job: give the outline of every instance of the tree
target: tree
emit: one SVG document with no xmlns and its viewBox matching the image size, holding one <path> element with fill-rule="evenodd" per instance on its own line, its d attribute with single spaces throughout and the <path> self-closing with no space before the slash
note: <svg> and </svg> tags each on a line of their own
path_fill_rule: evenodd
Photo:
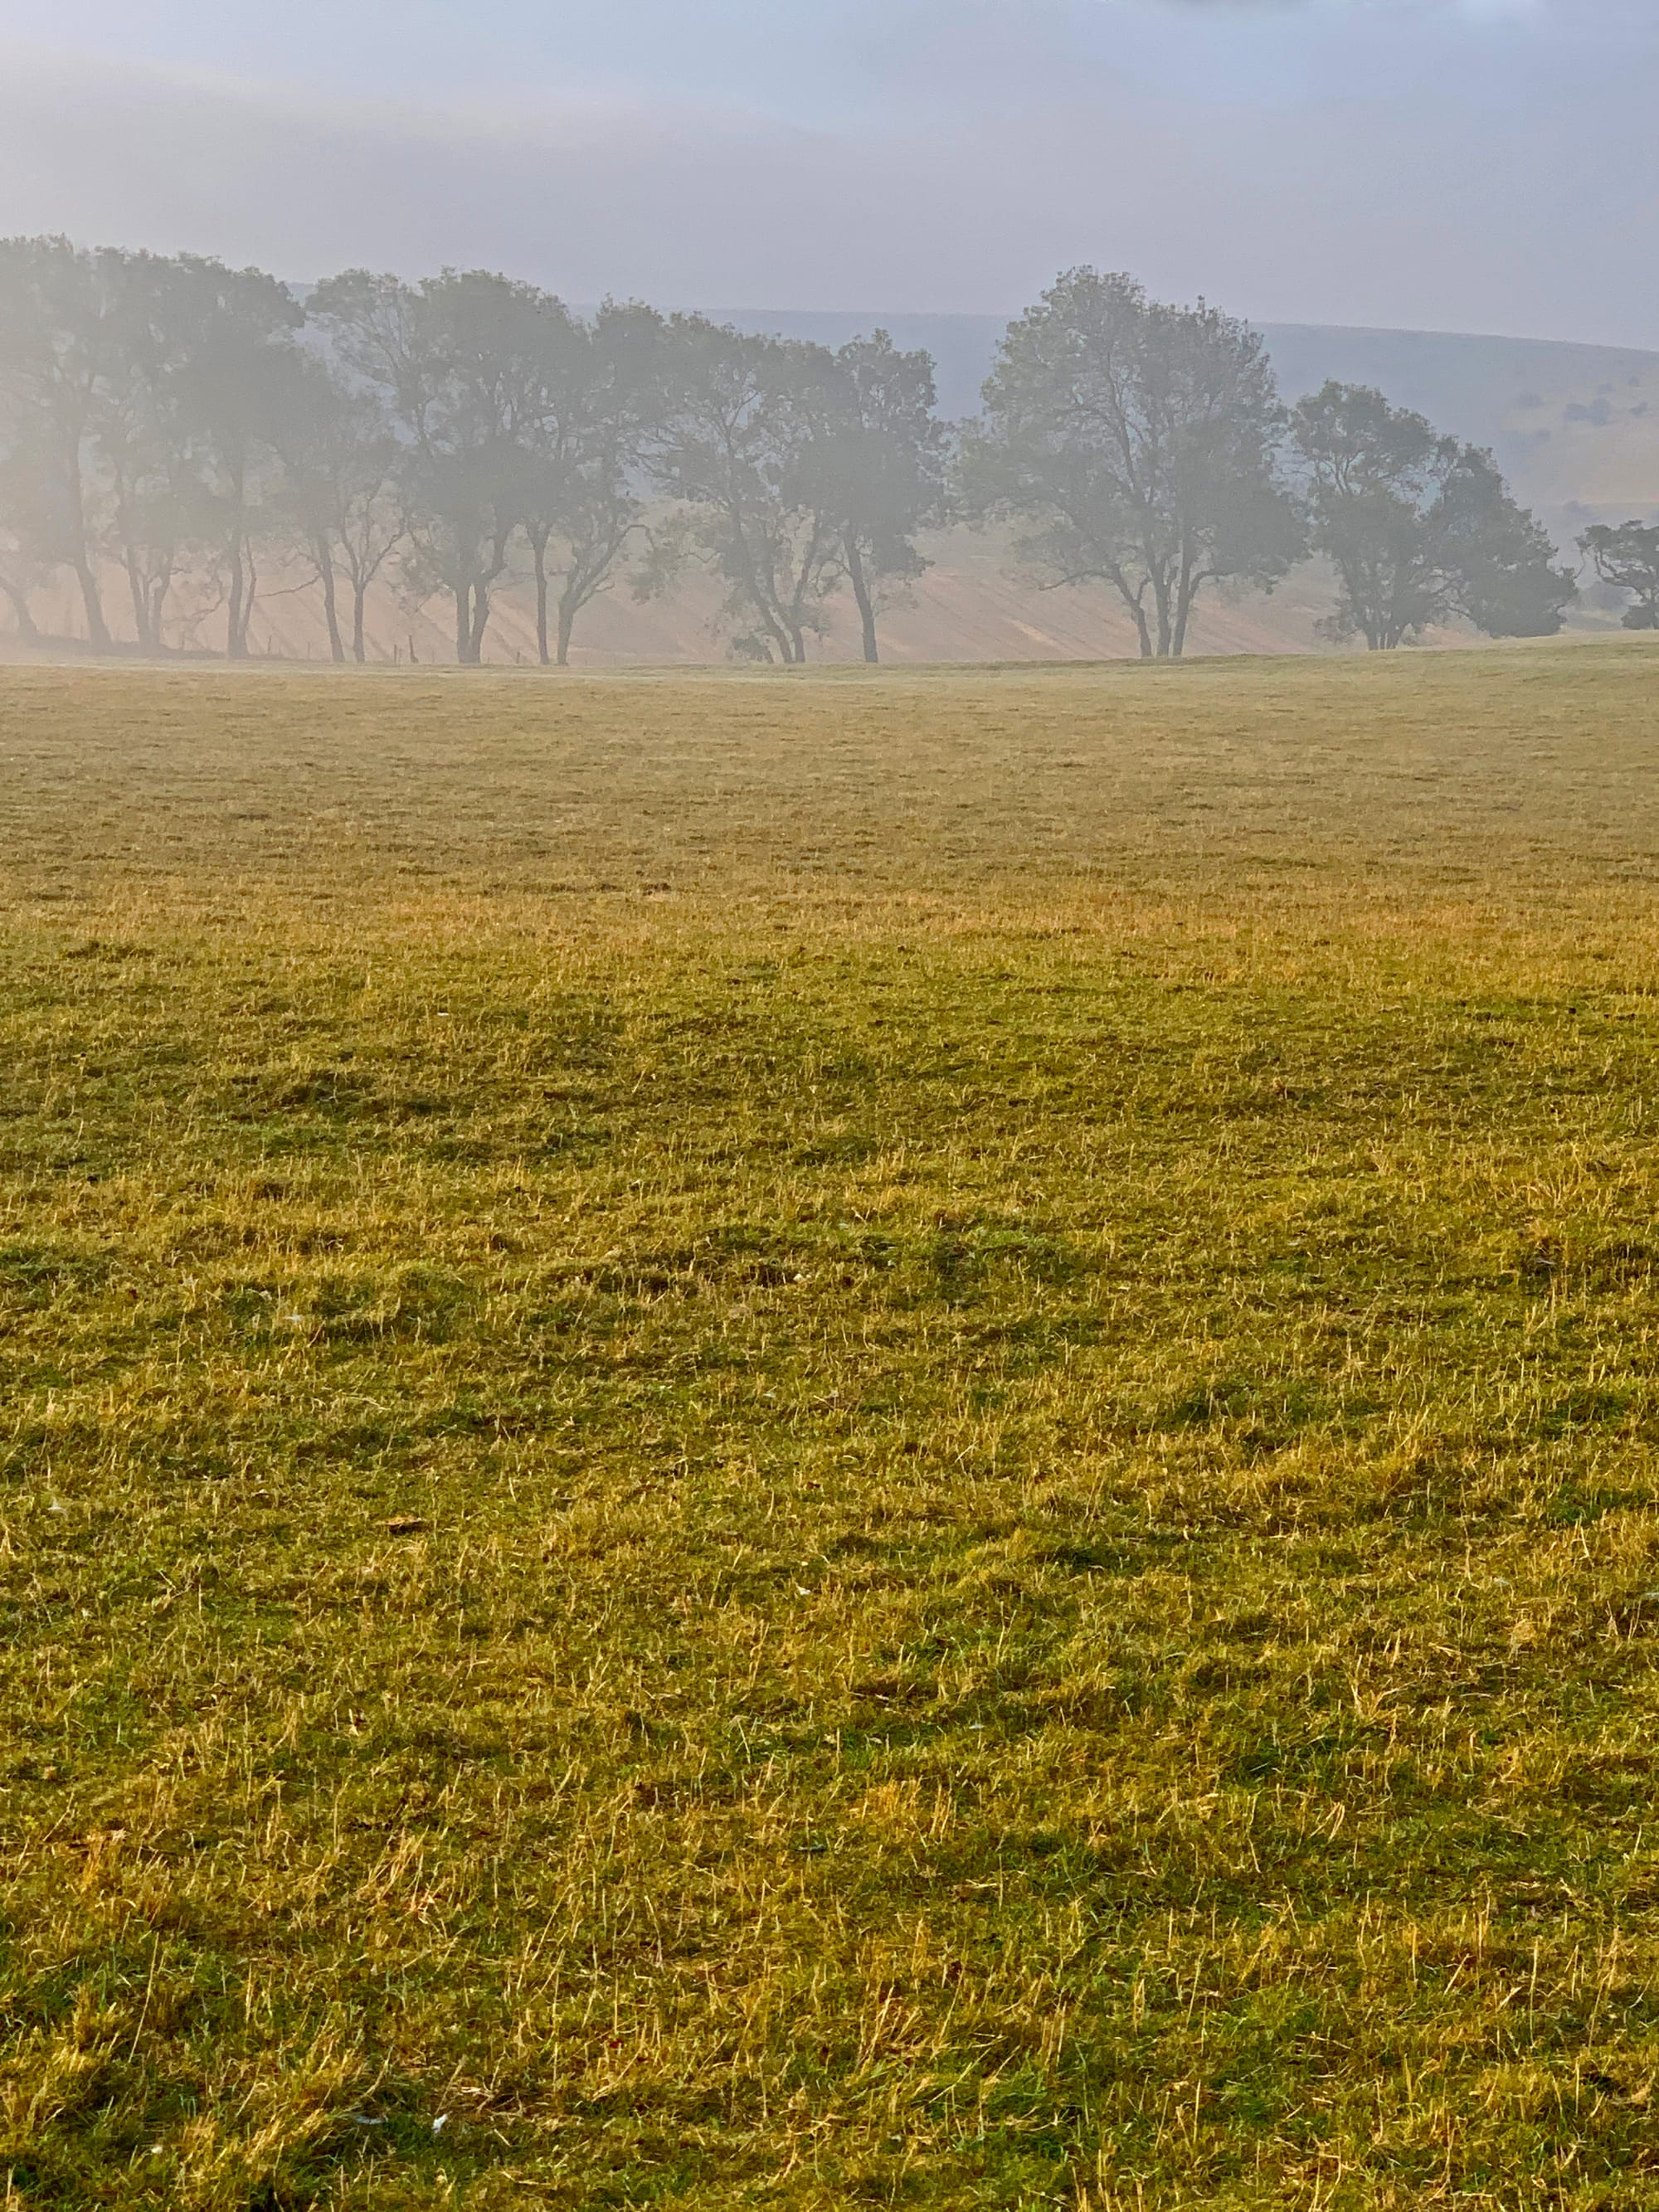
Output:
<svg viewBox="0 0 1659 2212">
<path fill-rule="evenodd" d="M 271 520 L 278 489 L 277 459 L 283 426 L 293 419 L 304 367 L 293 336 L 303 316 L 283 284 L 257 270 L 234 270 L 215 261 L 183 256 L 176 264 L 171 295 L 177 421 L 189 454 L 202 534 L 225 593 L 227 657 L 246 658 L 258 585 L 257 542 Z"/>
<path fill-rule="evenodd" d="M 145 651 L 161 650 L 165 610 L 175 580 L 198 550 L 192 540 L 205 521 L 206 501 L 196 469 L 184 368 L 193 329 L 184 296 L 195 280 L 179 262 L 146 254 L 120 257 L 112 337 L 94 415 L 92 444 L 95 476 L 104 507 L 103 540 L 125 573 L 137 641 Z"/>
<path fill-rule="evenodd" d="M 544 665 L 568 665 L 574 624 L 581 611 L 611 586 L 631 541 L 642 528 L 644 508 L 639 489 L 645 459 L 662 416 L 662 319 L 648 307 L 607 302 L 585 326 L 552 301 L 545 325 L 544 370 L 526 438 L 529 454 L 521 520 L 532 559 L 539 658 Z M 556 635 L 550 623 L 550 602 L 557 621 Z"/>
<path fill-rule="evenodd" d="M 61 564 L 46 551 L 52 543 L 52 530 L 41 514 L 50 499 L 49 477 L 35 456 L 20 447 L 0 455 L 0 593 L 10 605 L 18 636 L 29 642 L 40 636 L 32 605 L 33 594 L 49 582 Z"/>
<path fill-rule="evenodd" d="M 32 605 L 32 594 L 49 578 L 50 571 L 43 568 L 29 550 L 26 532 L 19 527 L 15 520 L 18 501 L 9 462 L 0 461 L 0 598 L 9 603 L 18 638 L 29 643 L 40 637 Z"/>
<path fill-rule="evenodd" d="M 1363 635 L 1370 650 L 1389 650 L 1459 616 L 1491 636 L 1553 635 L 1577 592 L 1571 574 L 1553 565 L 1553 547 L 1542 526 L 1516 503 L 1489 453 L 1437 432 L 1421 415 L 1395 408 L 1376 390 L 1333 382 L 1299 404 L 1292 417 L 1292 444 L 1304 474 L 1314 546 L 1331 561 L 1340 582 L 1340 600 L 1325 628 L 1336 639 Z"/>
<path fill-rule="evenodd" d="M 1659 630 L 1659 525 L 1645 525 L 1632 520 L 1617 526 L 1595 525 L 1577 540 L 1580 550 L 1590 559 L 1602 583 L 1632 595 L 1635 602 L 1623 615 L 1624 628 L 1632 630 Z"/>
<path fill-rule="evenodd" d="M 550 636 L 550 546 L 574 508 L 576 481 L 583 465 L 593 368 L 589 331 L 559 301 L 544 295 L 537 299 L 528 318 L 529 382 L 522 427 L 523 459 L 517 480 L 517 517 L 532 555 L 538 655 L 544 667 L 553 659 Z M 568 660 L 568 632 L 562 627 L 560 660 Z"/>
<path fill-rule="evenodd" d="M 739 652 L 795 665 L 805 660 L 808 638 L 827 629 L 829 602 L 846 583 L 858 606 L 866 660 L 878 659 L 878 617 L 884 586 L 902 586 L 926 570 L 915 535 L 945 507 L 947 434 L 934 416 L 933 362 L 926 352 L 900 353 L 883 331 L 832 352 L 819 345 L 746 335 L 682 316 L 667 326 L 665 348 L 674 394 L 653 463 L 659 486 L 684 504 L 687 533 L 727 586 L 724 611 Z M 670 571 L 684 548 L 672 535 L 658 550 L 648 575 L 659 580 Z"/>
<path fill-rule="evenodd" d="M 675 316 L 666 329 L 672 397 L 652 465 L 659 487 L 687 507 L 690 536 L 727 587 L 723 613 L 734 628 L 738 651 L 793 665 L 805 662 L 807 637 L 826 627 L 825 603 L 843 574 L 844 549 L 836 515 L 826 508 L 821 459 L 838 416 L 841 381 L 835 356 L 823 346 L 745 335 L 696 317 Z M 668 573 L 676 548 L 662 547 L 650 575 L 654 583 Z"/>
<path fill-rule="evenodd" d="M 532 437 L 543 399 L 546 371 L 570 319 L 561 304 L 532 287 L 483 271 L 448 272 L 420 286 L 421 311 L 433 398 L 418 434 L 410 514 L 416 556 L 404 566 L 416 581 L 423 573 L 444 584 L 456 601 L 458 656 L 467 665 L 482 662 L 494 588 L 507 569 L 514 538 L 523 525 L 537 471 Z"/>
<path fill-rule="evenodd" d="M 1184 652 L 1194 607 L 1206 586 L 1249 584 L 1270 590 L 1301 555 L 1304 543 L 1296 504 L 1279 478 L 1277 457 L 1285 419 L 1260 335 L 1203 304 L 1186 309 L 1153 302 L 1131 277 L 1079 268 L 1066 274 L 1007 333 L 984 392 L 984 417 L 965 445 L 963 484 L 969 505 L 982 516 L 1006 515 L 1025 525 L 1018 550 L 1057 582 L 1104 581 L 1116 592 L 1134 623 L 1142 657 L 1177 658 Z"/>
<path fill-rule="evenodd" d="M 91 642 L 106 648 L 112 641 L 100 580 L 112 556 L 125 571 L 137 643 L 159 647 L 163 607 L 185 559 L 199 556 L 217 575 L 231 655 L 245 653 L 257 586 L 254 543 L 272 470 L 270 424 L 294 358 L 291 334 L 300 314 L 283 287 L 257 270 L 233 271 L 211 260 L 80 250 L 51 238 L 0 243 L 0 398 L 10 521 L 20 548 L 37 574 L 66 565 L 77 579 Z"/>
<path fill-rule="evenodd" d="M 860 615 L 863 656 L 869 665 L 879 661 L 877 618 L 884 586 L 902 588 L 925 573 L 927 564 L 915 544 L 918 531 L 945 511 L 948 460 L 947 434 L 937 416 L 933 361 L 927 351 L 900 352 L 884 330 L 843 346 L 835 357 L 840 378 L 835 408 L 812 458 L 816 502 L 831 520 L 838 539 L 841 560 Z"/>
<path fill-rule="evenodd" d="M 350 599 L 350 659 L 361 666 L 367 659 L 367 604 L 369 592 L 403 539 L 406 525 L 398 494 L 401 453 L 380 396 L 373 387 L 353 388 L 332 362 L 307 356 L 294 380 L 289 416 L 276 434 L 285 474 L 281 503 L 289 520 L 300 552 L 319 586 L 331 657 L 337 665 L 348 658 L 339 607 L 339 586 L 343 580 Z"/>
<path fill-rule="evenodd" d="M 550 302 L 534 289 L 487 272 L 449 270 L 415 286 L 357 270 L 331 280 L 314 293 L 309 307 L 348 371 L 383 397 L 404 447 L 401 475 L 407 532 L 402 568 L 405 586 L 418 599 L 442 590 L 453 603 L 457 658 L 465 665 L 482 662 L 495 584 L 507 569 L 513 541 L 520 526 L 530 463 L 526 437 L 534 416 L 541 350 Z"/>
<path fill-rule="evenodd" d="M 88 473 L 91 427 L 112 338 L 112 274 L 120 268 L 120 255 L 84 253 L 62 237 L 0 240 L 0 437 L 27 494 L 15 515 L 27 560 L 37 569 L 70 568 L 79 586 L 89 641 L 105 649 L 112 642 L 100 595 Z"/>
</svg>

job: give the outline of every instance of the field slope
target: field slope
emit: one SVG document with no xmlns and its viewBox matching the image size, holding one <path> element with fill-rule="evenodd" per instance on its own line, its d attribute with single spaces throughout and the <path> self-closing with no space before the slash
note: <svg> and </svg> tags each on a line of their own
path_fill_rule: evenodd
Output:
<svg viewBox="0 0 1659 2212">
<path fill-rule="evenodd" d="M 726 2208 L 1606 2207 L 1659 2206 L 1659 1840 L 1652 1762 L 1659 1705 L 1658 649 L 1640 640 L 1498 653 L 1139 667 L 589 678 L 0 672 L 0 2175 L 23 2208 Z"/>
</svg>

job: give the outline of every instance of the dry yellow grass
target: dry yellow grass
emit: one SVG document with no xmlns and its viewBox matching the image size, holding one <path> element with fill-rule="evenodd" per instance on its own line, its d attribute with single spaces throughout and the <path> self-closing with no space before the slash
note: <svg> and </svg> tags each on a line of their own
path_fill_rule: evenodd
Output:
<svg viewBox="0 0 1659 2212">
<path fill-rule="evenodd" d="M 1659 2203 L 1659 1847 L 1650 1764 L 1659 1686 L 1655 1042 L 1659 1038 L 1659 653 L 1641 642 L 1375 663 L 587 680 L 11 672 L 0 678 L 0 2166 L 16 2207 L 582 2206 L 1636 2207 Z"/>
</svg>

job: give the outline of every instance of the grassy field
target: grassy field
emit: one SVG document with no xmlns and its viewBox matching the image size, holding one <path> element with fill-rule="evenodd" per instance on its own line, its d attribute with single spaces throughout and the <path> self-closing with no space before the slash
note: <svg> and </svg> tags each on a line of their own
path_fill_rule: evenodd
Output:
<svg viewBox="0 0 1659 2212">
<path fill-rule="evenodd" d="M 0 2168 L 10 2209 L 406 2208 L 1312 2208 L 1659 2207 L 1659 648 L 1631 642 L 1439 657 L 1034 671 L 568 678 L 6 671 L 0 690 Z"/>
</svg>

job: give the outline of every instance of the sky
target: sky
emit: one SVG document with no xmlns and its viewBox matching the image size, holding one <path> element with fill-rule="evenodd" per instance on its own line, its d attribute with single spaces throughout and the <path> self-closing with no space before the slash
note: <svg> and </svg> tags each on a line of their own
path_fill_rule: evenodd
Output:
<svg viewBox="0 0 1659 2212">
<path fill-rule="evenodd" d="M 1255 319 L 1465 331 L 1659 347 L 1659 0 L 0 0 L 0 233 L 55 231 L 92 241 L 214 253 L 304 281 L 343 265 L 499 267 L 586 302 L 609 295 L 705 307 L 1013 313 L 1073 263 L 1133 270 L 1161 297 L 1208 299 Z"/>
</svg>

